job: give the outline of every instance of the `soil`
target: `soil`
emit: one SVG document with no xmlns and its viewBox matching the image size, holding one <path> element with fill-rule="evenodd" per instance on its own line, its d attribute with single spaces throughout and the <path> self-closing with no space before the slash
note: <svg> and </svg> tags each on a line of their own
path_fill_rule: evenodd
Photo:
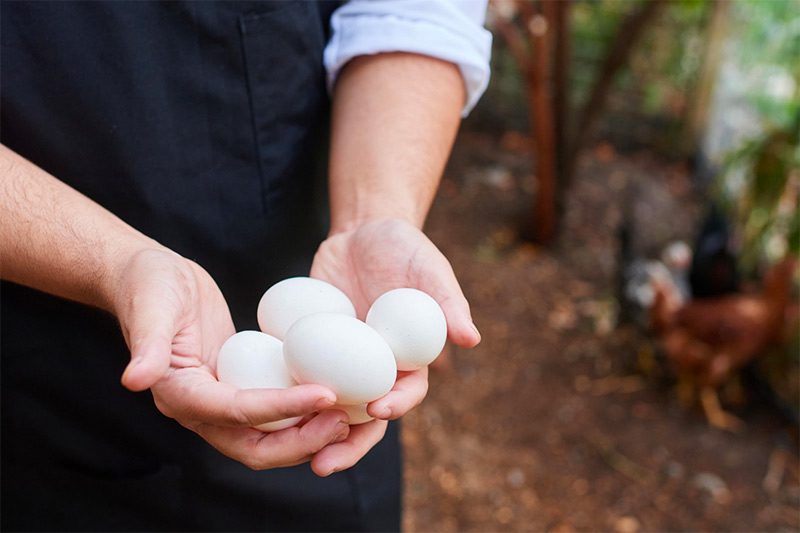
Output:
<svg viewBox="0 0 800 533">
<path fill-rule="evenodd" d="M 797 531 L 800 527 L 800 482 L 795 427 L 787 424 L 775 411 L 752 401 L 730 409 L 746 423 L 743 431 L 734 434 L 709 427 L 700 409 L 680 401 L 671 378 L 641 328 L 617 325 L 618 228 L 625 213 L 631 213 L 640 253 L 653 254 L 674 238 L 692 239 L 702 208 L 684 167 L 645 153 L 621 155 L 605 143 L 583 153 L 568 197 L 558 243 L 549 247 L 534 246 L 519 239 L 518 229 L 532 209 L 533 181 L 525 137 L 511 133 L 498 138 L 476 131 L 461 134 L 428 222 L 427 232 L 451 261 L 470 303 L 484 341 L 472 351 L 451 346 L 431 374 L 428 398 L 403 420 L 403 437 L 406 455 L 404 528 L 408 531 L 620 531 L 654 530 Z"/>
</svg>

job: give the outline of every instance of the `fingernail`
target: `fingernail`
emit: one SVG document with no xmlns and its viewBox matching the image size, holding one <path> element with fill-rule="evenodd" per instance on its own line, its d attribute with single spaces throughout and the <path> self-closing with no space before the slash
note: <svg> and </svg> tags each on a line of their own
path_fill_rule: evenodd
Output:
<svg viewBox="0 0 800 533">
<path fill-rule="evenodd" d="M 478 337 L 480 340 L 481 336 L 481 335 L 478 329 L 474 323 L 474 321 L 471 325 L 472 329 Z"/>
<path fill-rule="evenodd" d="M 346 439 L 349 435 L 349 425 L 345 424 L 346 427 L 339 431 L 336 435 L 331 441 L 331 443 L 336 443 L 341 442 Z"/>
<path fill-rule="evenodd" d="M 335 401 L 328 397 L 321 398 L 315 403 L 314 408 L 317 410 L 322 410 L 330 407 L 334 405 Z"/>
<path fill-rule="evenodd" d="M 326 472 L 324 477 L 327 477 L 331 475 L 341 471 L 342 470 L 341 466 L 337 465 L 334 465 Z"/>
</svg>

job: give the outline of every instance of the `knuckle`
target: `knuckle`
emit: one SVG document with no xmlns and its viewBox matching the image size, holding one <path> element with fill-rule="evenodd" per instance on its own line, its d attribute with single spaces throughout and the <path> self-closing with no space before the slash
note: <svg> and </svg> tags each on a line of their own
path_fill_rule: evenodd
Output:
<svg viewBox="0 0 800 533">
<path fill-rule="evenodd" d="M 257 425 L 248 411 L 241 404 L 239 400 L 239 392 L 237 392 L 233 402 L 228 406 L 227 413 L 227 418 L 236 425 L 243 426 L 252 426 Z"/>
<path fill-rule="evenodd" d="M 301 409 L 296 405 L 292 404 L 283 404 L 278 406 L 277 407 L 277 415 L 276 420 L 284 419 L 285 418 L 289 418 L 303 414 Z"/>
<path fill-rule="evenodd" d="M 313 455 L 325 446 L 331 440 L 321 433 L 311 434 L 301 430 L 297 431 L 294 437 L 294 440 L 296 448 L 296 455 L 301 456 Z"/>
<path fill-rule="evenodd" d="M 293 405 L 281 402 L 277 404 L 272 396 L 264 396 L 264 392 L 244 389 L 236 391 L 226 413 L 231 423 L 244 426 L 257 426 L 261 424 L 296 416 L 298 410 Z"/>
</svg>

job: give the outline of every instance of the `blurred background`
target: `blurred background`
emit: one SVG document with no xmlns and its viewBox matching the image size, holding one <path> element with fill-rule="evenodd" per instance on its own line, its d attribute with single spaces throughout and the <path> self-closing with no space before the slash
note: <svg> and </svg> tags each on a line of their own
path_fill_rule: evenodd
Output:
<svg viewBox="0 0 800 533">
<path fill-rule="evenodd" d="M 797 531 L 800 527 L 800 470 L 798 464 L 798 407 L 800 403 L 800 357 L 797 254 L 800 243 L 798 196 L 800 182 L 800 0 L 490 0 L 489 26 L 494 35 L 493 79 L 484 99 L 464 123 L 426 230 L 454 264 L 484 339 L 474 351 L 451 348 L 434 364 L 427 401 L 403 420 L 406 458 L 404 527 L 407 531 L 592 530 L 676 530 Z"/>
</svg>

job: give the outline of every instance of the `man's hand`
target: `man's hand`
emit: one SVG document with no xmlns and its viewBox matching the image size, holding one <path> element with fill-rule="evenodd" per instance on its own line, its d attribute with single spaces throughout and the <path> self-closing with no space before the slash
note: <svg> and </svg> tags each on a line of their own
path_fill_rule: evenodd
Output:
<svg viewBox="0 0 800 533">
<path fill-rule="evenodd" d="M 458 345 L 470 347 L 478 343 L 481 337 L 471 322 L 469 308 L 447 260 L 420 230 L 432 201 L 459 124 L 466 91 L 457 65 L 420 55 L 403 53 L 384 53 L 353 58 L 339 73 L 333 96 L 329 187 L 331 210 L 331 233 L 318 249 L 310 275 L 331 282 L 349 295 L 362 319 L 373 301 L 384 292 L 399 287 L 417 288 L 431 295 L 444 310 L 450 339 Z M 383 437 L 388 420 L 400 417 L 422 401 L 427 391 L 427 368 L 412 372 L 400 372 L 392 392 L 368 405 L 368 413 L 380 419 L 353 427 L 348 438 L 342 442 L 328 446 L 315 455 L 311 463 L 313 471 L 323 476 L 352 466 Z"/>
<path fill-rule="evenodd" d="M 133 358 L 121 380 L 127 388 L 138 391 L 150 388 L 160 411 L 193 430 L 226 455 L 256 469 L 286 466 L 306 461 L 327 444 L 346 438 L 349 432 L 346 414 L 332 410 L 306 419 L 304 425 L 266 434 L 249 426 L 294 416 L 304 416 L 331 406 L 336 399 L 332 391 L 318 385 L 305 385 L 283 390 L 238 390 L 215 379 L 216 356 L 223 342 L 235 331 L 225 299 L 207 272 L 134 229 L 108 211 L 7 148 L 0 145 L 0 210 L 5 218 L 0 226 L 0 254 L 3 258 L 2 278 L 110 311 L 118 317 Z"/>
<path fill-rule="evenodd" d="M 428 238 L 412 224 L 399 219 L 384 219 L 369 222 L 351 230 L 331 235 L 320 247 L 315 257 L 310 276 L 330 282 L 340 288 L 352 299 L 359 317 L 363 320 L 372 302 L 385 292 L 399 287 L 411 287 L 424 291 L 433 297 L 443 309 L 447 321 L 449 339 L 457 345 L 469 348 L 480 342 L 480 336 L 471 319 L 468 303 L 463 294 L 448 261 Z M 401 417 L 421 402 L 426 395 L 428 370 L 424 368 L 413 372 L 398 372 L 398 378 L 392 390 L 385 396 L 369 404 L 367 412 L 379 420 L 353 427 L 348 438 L 342 442 L 325 447 L 312 460 L 312 469 L 319 475 L 325 475 L 348 468 L 354 464 L 383 437 L 388 420 Z"/>
<path fill-rule="evenodd" d="M 164 249 L 140 251 L 124 267 L 118 278 L 119 292 L 113 303 L 133 358 L 122 378 L 122 383 L 131 390 L 151 389 L 156 404 L 160 411 L 198 434 L 222 453 L 254 469 L 263 469 L 293 465 L 308 461 L 315 453 L 330 443 L 344 440 L 349 432 L 347 416 L 338 411 L 326 411 L 307 419 L 303 425 L 266 434 L 251 427 L 263 423 L 295 416 L 307 416 L 331 406 L 336 401 L 333 392 L 319 385 L 304 385 L 282 390 L 263 389 L 239 390 L 215 379 L 216 357 L 223 342 L 235 331 L 226 302 L 210 275 L 196 264 Z"/>
</svg>

